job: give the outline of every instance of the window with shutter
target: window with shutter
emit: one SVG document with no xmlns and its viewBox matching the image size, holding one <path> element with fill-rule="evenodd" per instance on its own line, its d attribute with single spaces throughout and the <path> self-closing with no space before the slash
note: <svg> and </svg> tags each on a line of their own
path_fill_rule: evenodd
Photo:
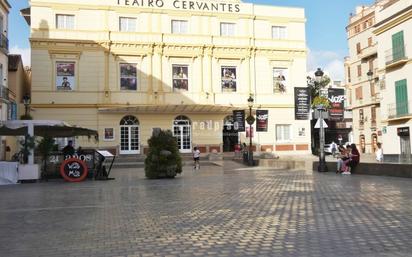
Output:
<svg viewBox="0 0 412 257">
<path fill-rule="evenodd" d="M 404 37 L 403 31 L 402 31 L 399 32 L 392 35 L 392 50 L 393 60 L 394 62 L 399 60 L 405 57 Z"/>
<path fill-rule="evenodd" d="M 396 103 L 396 112 L 398 116 L 408 114 L 408 105 L 407 86 L 407 81 L 405 78 L 404 80 L 396 81 L 395 83 Z"/>
</svg>

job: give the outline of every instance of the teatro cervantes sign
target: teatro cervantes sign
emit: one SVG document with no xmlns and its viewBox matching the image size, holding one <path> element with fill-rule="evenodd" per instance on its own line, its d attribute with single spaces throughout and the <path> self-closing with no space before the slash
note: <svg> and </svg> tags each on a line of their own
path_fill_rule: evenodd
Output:
<svg viewBox="0 0 412 257">
<path fill-rule="evenodd" d="M 156 8 L 160 8 L 182 10 L 205 11 L 213 12 L 217 12 L 240 13 L 240 4 L 235 2 L 231 2 L 229 3 L 225 2 L 203 1 L 181 0 L 115 0 L 118 6 L 131 7 Z"/>
</svg>

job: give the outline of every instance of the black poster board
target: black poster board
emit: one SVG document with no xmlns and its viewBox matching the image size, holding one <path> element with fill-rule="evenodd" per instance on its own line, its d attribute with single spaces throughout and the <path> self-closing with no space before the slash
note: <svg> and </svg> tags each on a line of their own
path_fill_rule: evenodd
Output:
<svg viewBox="0 0 412 257">
<path fill-rule="evenodd" d="M 256 131 L 259 132 L 267 132 L 268 128 L 268 110 L 256 110 L 256 123 L 257 121 L 256 128 L 257 126 Z"/>
<path fill-rule="evenodd" d="M 344 89 L 338 88 L 329 88 L 328 91 L 328 98 L 331 104 L 331 108 L 329 110 L 329 120 L 338 121 L 342 121 L 344 118 L 344 109 L 345 93 Z"/>
<path fill-rule="evenodd" d="M 234 124 L 234 128 L 239 132 L 244 132 L 245 130 L 245 111 L 243 110 L 234 110 L 233 113 Z"/>
<path fill-rule="evenodd" d="M 310 98 L 309 89 L 306 87 L 295 87 L 294 90 L 295 110 L 295 120 L 307 120 L 309 119 L 310 107 Z"/>
</svg>

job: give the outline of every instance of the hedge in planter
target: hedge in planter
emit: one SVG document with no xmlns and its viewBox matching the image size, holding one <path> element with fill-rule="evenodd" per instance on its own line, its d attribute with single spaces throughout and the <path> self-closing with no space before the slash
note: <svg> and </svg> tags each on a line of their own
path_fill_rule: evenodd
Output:
<svg viewBox="0 0 412 257">
<path fill-rule="evenodd" d="M 159 129 L 155 129 L 152 136 L 148 141 L 149 146 L 149 150 L 147 156 L 145 160 L 145 173 L 146 177 L 150 179 L 163 178 L 174 178 L 177 174 L 182 172 L 182 160 L 180 155 L 175 137 L 174 138 L 170 130 L 165 131 Z"/>
</svg>

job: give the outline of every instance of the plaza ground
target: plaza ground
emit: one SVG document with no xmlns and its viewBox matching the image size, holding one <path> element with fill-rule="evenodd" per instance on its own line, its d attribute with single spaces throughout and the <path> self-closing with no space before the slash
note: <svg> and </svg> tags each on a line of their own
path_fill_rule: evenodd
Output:
<svg viewBox="0 0 412 257">
<path fill-rule="evenodd" d="M 357 175 L 345 176 L 328 173 L 317 173 L 307 169 L 285 170 L 268 167 L 249 168 L 230 161 L 222 161 L 221 166 L 213 165 L 204 166 L 198 171 L 193 171 L 190 166 L 186 166 L 182 175 L 170 180 L 145 180 L 143 168 L 112 170 L 113 181 L 87 181 L 80 183 L 66 183 L 59 180 L 46 182 L 0 187 L 0 257 L 35 256 L 207 256 L 412 256 L 412 179 Z"/>
</svg>

